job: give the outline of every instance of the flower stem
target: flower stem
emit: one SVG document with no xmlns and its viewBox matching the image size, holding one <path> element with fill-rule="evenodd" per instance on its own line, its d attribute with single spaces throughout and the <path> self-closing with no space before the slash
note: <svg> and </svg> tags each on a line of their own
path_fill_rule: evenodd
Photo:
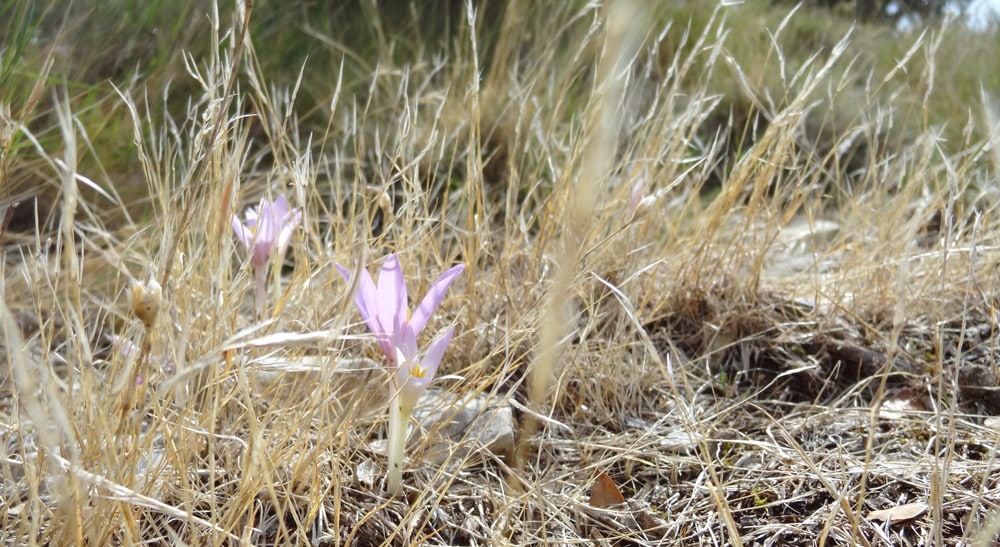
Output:
<svg viewBox="0 0 1000 547">
<path fill-rule="evenodd" d="M 256 310 L 259 318 L 262 319 L 267 298 L 267 285 L 266 281 L 267 273 L 267 265 L 254 268 L 255 286 L 255 300 Z"/>
<path fill-rule="evenodd" d="M 387 490 L 390 495 L 398 495 L 401 491 L 403 463 L 405 456 L 405 442 L 409 421 L 412 415 L 412 407 L 404 409 L 395 386 L 391 385 L 388 440 L 388 465 Z"/>
</svg>

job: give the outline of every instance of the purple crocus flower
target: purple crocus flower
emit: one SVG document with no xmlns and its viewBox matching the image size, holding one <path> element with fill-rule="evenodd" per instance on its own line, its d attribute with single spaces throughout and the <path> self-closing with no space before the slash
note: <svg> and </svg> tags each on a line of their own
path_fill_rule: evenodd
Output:
<svg viewBox="0 0 1000 547">
<path fill-rule="evenodd" d="M 274 201 L 263 198 L 257 207 L 248 208 L 245 213 L 245 220 L 241 221 L 237 215 L 232 216 L 231 221 L 234 232 L 247 251 L 252 253 L 251 261 L 255 268 L 266 267 L 270 256 L 277 250 L 278 256 L 283 255 L 302 216 L 299 209 L 290 209 L 286 197 L 280 194 Z"/>
<path fill-rule="evenodd" d="M 302 214 L 299 209 L 290 209 L 287 200 L 283 194 L 272 201 L 263 197 L 258 207 L 248 208 L 244 214 L 242 222 L 236 214 L 232 216 L 231 223 L 237 238 L 251 256 L 251 263 L 254 269 L 257 309 L 261 314 L 266 298 L 266 275 L 268 263 L 272 255 L 276 254 L 280 257 L 284 255 L 295 229 L 301 221 Z"/>
<path fill-rule="evenodd" d="M 404 334 L 403 347 L 396 347 L 396 363 L 394 388 L 404 413 L 411 412 L 422 394 L 433 379 L 453 334 L 453 328 L 449 328 L 446 332 L 430 343 L 425 353 L 421 356 L 417 349 L 415 339 L 409 336 L 409 330 L 404 326 Z"/>
<path fill-rule="evenodd" d="M 386 259 L 379 274 L 377 285 L 367 270 L 362 270 L 355 302 L 360 314 L 376 338 L 389 363 L 390 368 L 394 373 L 398 365 L 404 362 L 410 363 L 417 354 L 416 338 L 423 329 L 443 299 L 448 288 L 464 270 L 464 265 L 457 265 L 441 274 L 411 315 L 408 309 L 408 297 L 405 283 L 396 254 L 391 254 Z M 425 357 L 424 368 L 431 368 L 429 357 L 433 357 L 438 347 L 432 342 Z M 338 264 L 337 268 L 346 281 L 351 282 L 351 271 Z"/>
<path fill-rule="evenodd" d="M 407 289 L 396 255 L 392 254 L 387 257 L 380 272 L 377 285 L 367 270 L 362 270 L 355 301 L 360 314 L 376 338 L 387 359 L 390 373 L 389 470 L 387 485 L 390 492 L 394 494 L 400 491 L 407 425 L 418 400 L 434 377 L 453 334 L 452 328 L 430 343 L 422 356 L 417 343 L 417 337 L 441 303 L 448 288 L 464 270 L 464 265 L 457 265 L 446 271 L 433 282 L 429 291 L 411 315 L 409 311 Z M 351 271 L 338 264 L 337 268 L 345 279 L 350 283 Z"/>
</svg>

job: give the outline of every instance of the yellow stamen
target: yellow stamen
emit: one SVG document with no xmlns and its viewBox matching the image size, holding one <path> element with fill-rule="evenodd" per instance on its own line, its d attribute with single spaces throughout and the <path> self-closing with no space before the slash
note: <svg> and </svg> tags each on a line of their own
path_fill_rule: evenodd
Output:
<svg viewBox="0 0 1000 547">
<path fill-rule="evenodd" d="M 427 371 L 419 365 L 414 365 L 410 367 L 410 376 L 415 378 L 422 379 L 426 376 Z"/>
</svg>

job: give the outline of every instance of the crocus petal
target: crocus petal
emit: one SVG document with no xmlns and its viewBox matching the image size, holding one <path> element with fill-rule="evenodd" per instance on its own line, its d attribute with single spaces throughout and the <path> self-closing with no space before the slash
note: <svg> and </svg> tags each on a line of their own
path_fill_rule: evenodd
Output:
<svg viewBox="0 0 1000 547">
<path fill-rule="evenodd" d="M 258 206 L 249 207 L 245 210 L 244 215 L 245 219 L 245 223 L 250 227 L 256 226 L 257 221 L 259 217 L 259 212 L 260 204 L 256 205 Z"/>
<path fill-rule="evenodd" d="M 275 216 L 275 209 L 271 203 L 266 198 L 261 201 L 257 228 L 255 232 L 256 236 L 256 246 L 259 248 L 266 248 L 268 255 L 273 246 L 280 228 L 281 218 Z"/>
<path fill-rule="evenodd" d="M 424 380 L 428 383 L 434 378 L 440 363 L 453 335 L 454 328 L 449 328 L 444 334 L 430 343 L 422 360 L 421 365 L 426 372 Z"/>
<path fill-rule="evenodd" d="M 279 255 L 283 256 L 291 240 L 293 233 L 301 221 L 302 214 L 300 210 L 295 209 L 285 215 L 277 242 L 277 251 Z"/>
<path fill-rule="evenodd" d="M 422 359 L 416 357 L 406 358 L 401 350 L 397 349 L 397 358 L 401 363 L 397 370 L 395 375 L 399 401 L 404 408 L 413 408 L 434 378 L 445 351 L 452 337 L 453 329 L 450 329 L 430 344 L 426 353 Z M 413 370 L 417 367 L 422 368 L 420 375 L 415 375 Z"/>
<path fill-rule="evenodd" d="M 416 358 L 419 350 L 417 343 L 417 337 L 415 332 L 409 324 L 405 323 L 396 331 L 392 341 L 395 348 L 402 352 L 403 358 L 399 363 L 412 361 Z"/>
<path fill-rule="evenodd" d="M 237 238 L 244 247 L 245 249 L 249 250 L 253 245 L 253 231 L 240 220 L 237 215 L 232 215 L 231 220 L 232 227 Z"/>
<path fill-rule="evenodd" d="M 139 352 L 139 348 L 128 339 L 115 335 L 111 335 L 111 339 L 112 347 L 116 348 L 123 358 L 131 359 L 137 356 Z"/>
<path fill-rule="evenodd" d="M 280 194 L 271 204 L 271 213 L 276 220 L 279 219 L 283 220 L 288 213 L 289 208 L 287 199 L 284 194 Z"/>
<path fill-rule="evenodd" d="M 384 332 L 393 333 L 398 332 L 402 324 L 407 321 L 407 292 L 404 278 L 397 258 L 395 254 L 391 254 L 387 258 L 379 274 L 377 291 L 378 303 L 378 314 L 379 320 L 384 328 L 390 329 Z"/>
<path fill-rule="evenodd" d="M 436 281 L 432 284 L 428 292 L 410 318 L 410 323 L 415 333 L 419 334 L 442 301 L 448 288 L 463 271 L 465 267 L 462 263 L 451 268 L 438 277 Z"/>
<path fill-rule="evenodd" d="M 335 262 L 335 265 L 337 269 L 347 283 L 351 283 L 352 272 L 348 269 L 340 264 Z"/>
<path fill-rule="evenodd" d="M 366 277 L 371 289 L 371 294 L 374 295 L 374 283 L 367 271 L 362 269 L 361 274 L 362 278 L 359 282 L 359 286 L 355 296 L 355 304 L 363 318 L 369 325 L 369 327 L 374 333 L 377 323 L 369 322 L 375 319 L 372 311 L 369 311 L 369 302 L 375 302 L 369 299 L 369 293 L 365 286 Z M 352 281 L 352 271 L 339 264 L 335 263 L 336 267 L 344 279 L 349 285 Z"/>
<path fill-rule="evenodd" d="M 395 362 L 395 357 L 391 342 L 391 332 L 383 326 L 383 322 L 378 315 L 378 296 L 375 284 L 368 270 L 361 269 L 358 289 L 355 296 L 355 303 L 362 318 L 366 323 L 369 329 L 376 337 L 381 348 L 391 362 Z M 351 283 L 352 272 L 339 264 L 335 264 L 345 281 Z"/>
</svg>

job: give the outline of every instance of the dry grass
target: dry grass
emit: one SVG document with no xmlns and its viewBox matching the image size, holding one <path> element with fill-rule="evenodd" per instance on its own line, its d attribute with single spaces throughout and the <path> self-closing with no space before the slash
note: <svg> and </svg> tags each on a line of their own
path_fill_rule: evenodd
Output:
<svg viewBox="0 0 1000 547">
<path fill-rule="evenodd" d="M 964 142 L 940 140 L 941 128 L 929 124 L 899 147 L 891 143 L 893 95 L 914 92 L 898 76 L 919 56 L 927 94 L 934 85 L 934 58 L 944 29 L 927 33 L 899 63 L 897 74 L 871 77 L 850 61 L 850 36 L 797 66 L 786 66 L 778 29 L 763 63 L 782 66 L 777 82 L 767 84 L 727 50 L 725 9 L 694 34 L 654 17 L 626 17 L 633 7 L 558 4 L 545 12 L 511 3 L 499 36 L 484 55 L 480 17 L 472 13 L 444 54 L 401 66 L 382 56 L 361 85 L 333 72 L 324 105 L 300 105 L 295 84 L 267 81 L 245 26 L 246 8 L 214 14 L 211 55 L 185 59 L 189 76 L 201 89 L 184 112 L 155 111 L 149 90 L 134 85 L 116 92 L 131 125 L 145 192 L 120 192 L 104 174 L 81 172 L 79 155 L 94 145 L 64 89 L 50 97 L 62 147 L 9 154 L 12 138 L 3 138 L 3 174 L 26 167 L 42 175 L 57 205 L 33 226 L 3 234 L 0 406 L 0 535 L 7 544 L 373 545 L 586 544 L 643 545 L 990 545 L 1000 526 L 995 450 L 1000 440 L 995 299 L 998 253 L 996 124 L 988 100 L 971 110 Z M 374 262 L 389 251 L 399 253 L 412 294 L 421 294 L 440 271 L 458 261 L 468 266 L 428 330 L 458 323 L 437 387 L 459 394 L 480 394 L 517 408 L 517 450 L 506 455 L 480 451 L 434 464 L 421 456 L 434 446 L 411 445 L 403 497 L 388 497 L 383 487 L 384 373 L 375 365 L 345 371 L 333 365 L 345 359 L 380 358 L 333 263 Z M 280 191 L 305 213 L 283 268 L 277 268 L 265 320 L 254 315 L 252 273 L 229 230 L 229 215 Z M 722 97 L 712 86 L 719 72 L 734 83 L 755 114 L 716 134 L 702 132 Z M 128 308 L 128 283 L 152 279 L 164 285 L 159 319 L 148 331 Z M 836 120 L 835 146 L 819 148 L 802 129 L 822 122 L 847 96 L 857 115 Z M 587 503 L 596 473 L 615 480 L 627 503 L 600 509 Z M 928 504 L 927 514 L 891 525 L 867 518 L 871 511 L 912 502 Z M 329 116 L 321 131 L 298 126 L 301 109 Z M 3 107 L 0 120 L 33 141 L 33 129 Z M 115 335 L 140 347 L 138 358 L 111 347 Z M 686 35 L 669 53 L 660 49 L 666 36 Z M 738 154 L 728 147 L 735 140 L 754 143 Z M 5 209 L 20 193 L 5 188 Z"/>
</svg>

